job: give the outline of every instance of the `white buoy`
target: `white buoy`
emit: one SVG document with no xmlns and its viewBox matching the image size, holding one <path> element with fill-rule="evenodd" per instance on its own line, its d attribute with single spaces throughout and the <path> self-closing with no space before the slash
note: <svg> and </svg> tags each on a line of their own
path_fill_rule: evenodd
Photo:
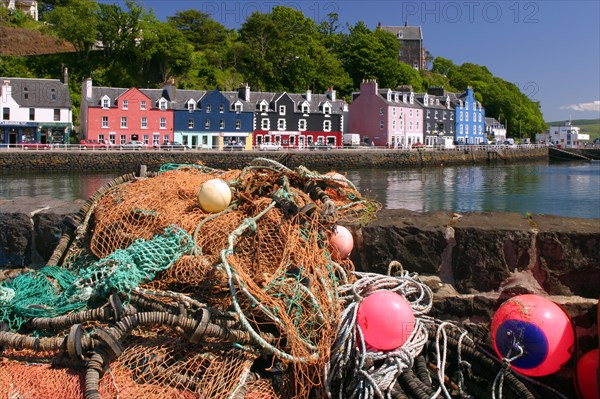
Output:
<svg viewBox="0 0 600 399">
<path fill-rule="evenodd" d="M 228 207 L 231 201 L 232 196 L 231 191 L 226 182 L 220 179 L 211 179 L 202 184 L 197 195 L 198 201 L 201 207 L 205 212 L 216 213 L 221 211 Z"/>
</svg>

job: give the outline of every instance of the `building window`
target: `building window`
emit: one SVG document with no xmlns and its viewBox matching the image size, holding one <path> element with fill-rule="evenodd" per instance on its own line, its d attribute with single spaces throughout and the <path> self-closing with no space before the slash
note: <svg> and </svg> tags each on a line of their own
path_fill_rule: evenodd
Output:
<svg viewBox="0 0 600 399">
<path fill-rule="evenodd" d="M 419 121 L 416 121 L 416 130 L 418 131 L 420 126 Z"/>
<path fill-rule="evenodd" d="M 307 125 L 307 121 L 304 119 L 300 119 L 298 125 L 298 130 L 302 131 L 306 131 Z"/>
<path fill-rule="evenodd" d="M 98 140 L 100 143 L 104 143 L 105 139 L 105 138 L 104 134 L 99 134 L 98 136 Z"/>
<path fill-rule="evenodd" d="M 29 108 L 29 119 L 30 121 L 34 121 L 35 119 L 35 108 Z"/>
<path fill-rule="evenodd" d="M 160 120 L 160 129 L 166 129 L 166 119 L 165 117 L 161 117 Z"/>
<path fill-rule="evenodd" d="M 120 134 L 120 144 L 125 144 L 126 142 L 126 135 L 122 134 L 121 136 Z"/>
<path fill-rule="evenodd" d="M 329 120 L 325 120 L 323 124 L 323 131 L 328 132 L 332 131 L 331 130 L 331 121 Z"/>
<path fill-rule="evenodd" d="M 469 120 L 469 113 L 467 112 L 465 112 L 465 121 L 468 122 Z"/>
<path fill-rule="evenodd" d="M 261 130 L 269 130 L 270 126 L 269 119 L 265 119 L 267 118 L 261 120 Z"/>
<path fill-rule="evenodd" d="M 239 130 L 240 128 L 241 130 L 241 120 L 237 119 L 236 121 L 235 128 Z"/>
<path fill-rule="evenodd" d="M 475 112 L 473 112 L 473 121 L 476 122 L 477 120 L 477 113 Z"/>
<path fill-rule="evenodd" d="M 427 123 L 426 126 L 426 133 L 429 133 L 431 129 L 431 127 L 430 123 Z"/>
<path fill-rule="evenodd" d="M 60 109 L 54 109 L 54 121 L 60 121 L 60 117 L 61 113 L 60 114 Z"/>
<path fill-rule="evenodd" d="M 463 134 L 463 126 L 461 123 L 459 126 L 459 130 L 460 134 Z"/>
<path fill-rule="evenodd" d="M 443 113 L 442 119 L 445 120 L 447 119 L 447 113 L 445 110 Z"/>
<path fill-rule="evenodd" d="M 162 98 L 159 102 L 159 109 L 162 110 L 166 110 L 167 108 L 167 101 L 163 99 Z"/>
<path fill-rule="evenodd" d="M 459 119 L 462 123 L 463 119 L 463 113 L 464 112 L 460 111 L 459 118 Z"/>
<path fill-rule="evenodd" d="M 219 112 L 222 113 L 224 112 L 224 106 L 225 105 L 221 104 L 219 106 Z"/>
<path fill-rule="evenodd" d="M 147 129 L 147 117 L 141 117 L 141 128 L 145 129 L 146 127 Z"/>
<path fill-rule="evenodd" d="M 128 108 L 128 100 L 123 100 L 122 105 L 122 109 L 127 110 Z"/>
<path fill-rule="evenodd" d="M 140 103 L 140 109 L 142 110 L 146 110 L 146 102 L 145 100 L 141 100 Z"/>
<path fill-rule="evenodd" d="M 327 105 L 326 104 L 323 108 L 323 110 L 324 114 L 328 115 L 331 114 L 331 106 Z"/>
<path fill-rule="evenodd" d="M 191 112 L 195 110 L 195 103 L 191 101 L 189 103 L 188 101 L 187 107 L 189 112 Z"/>
<path fill-rule="evenodd" d="M 283 118 L 279 118 L 277 122 L 277 129 L 280 130 L 285 130 L 286 126 L 286 120 Z"/>
<path fill-rule="evenodd" d="M 309 111 L 309 106 L 307 104 L 303 104 L 302 107 L 302 112 L 303 114 L 307 114 Z"/>
<path fill-rule="evenodd" d="M 438 111 L 436 110 L 434 114 L 434 118 L 437 120 L 439 117 Z"/>
<path fill-rule="evenodd" d="M 225 123 L 223 119 L 221 119 L 219 125 L 220 129 L 224 129 L 225 127 Z"/>
<path fill-rule="evenodd" d="M 109 108 L 109 99 L 107 98 L 103 98 L 102 101 L 102 108 Z"/>
<path fill-rule="evenodd" d="M 412 131 L 413 129 L 413 121 L 411 121 L 413 120 L 409 121 L 409 131 Z"/>
<path fill-rule="evenodd" d="M 168 142 L 169 140 L 169 135 L 163 135 L 163 142 Z"/>
<path fill-rule="evenodd" d="M 473 133 L 474 135 L 477 134 L 477 126 L 475 125 L 473 125 Z"/>
<path fill-rule="evenodd" d="M 392 120 L 392 130 L 394 130 L 395 132 L 396 128 L 396 120 Z"/>
<path fill-rule="evenodd" d="M 206 108 L 206 113 L 211 113 L 211 104 L 207 104 L 205 110 Z"/>
<path fill-rule="evenodd" d="M 286 111 L 286 107 L 284 105 L 280 105 L 282 106 L 279 106 L 279 115 L 285 115 Z"/>
<path fill-rule="evenodd" d="M 205 129 L 210 129 L 210 120 L 208 119 L 206 119 L 205 124 Z"/>
<path fill-rule="evenodd" d="M 382 121 L 381 120 L 379 126 L 380 124 L 380 130 L 383 130 L 384 128 L 384 122 Z"/>
<path fill-rule="evenodd" d="M 159 143 L 159 138 L 160 138 L 158 133 L 153 133 L 153 145 L 158 145 Z"/>
<path fill-rule="evenodd" d="M 53 88 L 50 90 L 51 94 L 51 100 L 56 100 L 56 89 Z"/>
<path fill-rule="evenodd" d="M 468 110 L 469 110 L 469 104 L 467 101 L 465 104 L 465 109 Z"/>
<path fill-rule="evenodd" d="M 242 111 L 242 104 L 238 103 L 236 103 L 235 106 L 235 111 L 238 113 Z"/>
<path fill-rule="evenodd" d="M 194 120 L 193 118 L 189 118 L 188 121 L 188 127 L 189 129 L 193 129 L 194 127 Z"/>
<path fill-rule="evenodd" d="M 265 103 L 260 103 L 259 106 L 260 112 L 267 112 L 267 104 Z"/>
<path fill-rule="evenodd" d="M 121 117 L 120 127 L 123 128 L 127 128 L 127 117 L 123 117 L 125 116 Z"/>
<path fill-rule="evenodd" d="M 144 144 L 148 145 L 149 143 L 149 136 L 148 134 L 144 134 L 143 136 L 143 140 Z"/>
<path fill-rule="evenodd" d="M 108 116 L 102 116 L 102 128 L 108 128 L 109 126 L 109 120 Z"/>
</svg>

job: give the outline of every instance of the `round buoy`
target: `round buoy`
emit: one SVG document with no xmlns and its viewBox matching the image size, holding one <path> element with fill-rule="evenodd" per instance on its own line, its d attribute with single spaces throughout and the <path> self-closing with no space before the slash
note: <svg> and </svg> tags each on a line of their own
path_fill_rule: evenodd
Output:
<svg viewBox="0 0 600 399">
<path fill-rule="evenodd" d="M 230 189 L 226 182 L 220 179 L 211 179 L 202 184 L 198 192 L 197 197 L 201 208 L 206 212 L 216 213 L 221 211 L 228 207 L 231 201 L 232 194 Z"/>
<path fill-rule="evenodd" d="M 401 347 L 410 337 L 414 329 L 415 319 L 413 312 L 410 305 L 404 297 L 392 291 L 383 290 L 374 292 L 364 299 L 359 306 L 357 314 L 357 322 L 362 331 L 365 343 L 370 346 L 378 350 L 392 350 Z"/>
<path fill-rule="evenodd" d="M 332 248 L 332 258 L 337 261 L 344 259 L 349 256 L 352 251 L 354 242 L 351 232 L 343 226 L 337 226 L 336 229 L 331 236 L 329 241 Z"/>
<path fill-rule="evenodd" d="M 597 375 L 599 367 L 599 349 L 595 349 L 588 352 L 578 360 L 577 365 L 577 372 L 576 379 L 580 394 L 582 399 L 598 399 L 600 394 Z"/>
<path fill-rule="evenodd" d="M 528 294 L 513 297 L 501 305 L 494 315 L 491 326 L 492 342 L 495 350 L 500 358 L 514 358 L 522 349 L 523 353 L 512 361 L 511 366 L 514 370 L 528 376 L 545 376 L 555 372 L 568 361 L 573 351 L 574 343 L 573 327 L 567 314 L 555 303 L 541 296 Z"/>
</svg>

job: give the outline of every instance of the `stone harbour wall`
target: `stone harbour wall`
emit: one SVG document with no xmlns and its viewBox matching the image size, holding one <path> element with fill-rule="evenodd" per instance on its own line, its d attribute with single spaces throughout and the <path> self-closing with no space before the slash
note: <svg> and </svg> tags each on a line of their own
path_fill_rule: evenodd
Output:
<svg viewBox="0 0 600 399">
<path fill-rule="evenodd" d="M 481 150 L 475 147 L 471 150 L 415 150 L 371 149 L 361 150 L 349 149 L 329 151 L 289 151 L 271 152 L 249 151 L 236 152 L 218 151 L 114 151 L 49 150 L 43 151 L 22 150 L 0 151 L 0 170 L 60 170 L 133 171 L 141 164 L 147 165 L 149 171 L 156 170 L 165 163 L 201 163 L 215 168 L 228 169 L 240 169 L 246 166 L 255 158 L 262 157 L 272 159 L 292 168 L 302 165 L 311 169 L 328 168 L 351 168 L 380 167 L 384 168 L 426 166 L 438 166 L 442 164 L 484 164 L 490 162 L 528 162 L 548 159 L 548 148 L 501 148 L 490 150 Z"/>
</svg>

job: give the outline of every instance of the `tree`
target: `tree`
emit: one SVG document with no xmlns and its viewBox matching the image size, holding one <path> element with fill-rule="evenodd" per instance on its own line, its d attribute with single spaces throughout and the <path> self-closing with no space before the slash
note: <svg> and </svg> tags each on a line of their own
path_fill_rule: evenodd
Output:
<svg viewBox="0 0 600 399">
<path fill-rule="evenodd" d="M 229 37 L 229 31 L 221 24 L 212 19 L 208 14 L 192 9 L 183 11 L 176 12 L 174 16 L 167 18 L 168 23 L 182 33 L 189 43 L 193 45 L 195 50 L 204 50 L 208 48 L 222 48 Z"/>
<path fill-rule="evenodd" d="M 454 63 L 450 60 L 442 57 L 437 56 L 433 61 L 431 71 L 438 74 L 446 76 L 456 67 Z"/>
<path fill-rule="evenodd" d="M 57 6 L 47 13 L 45 17 L 47 22 L 51 25 L 53 31 L 57 33 L 60 37 L 72 43 L 79 54 L 81 58 L 85 58 L 91 50 L 96 42 L 98 31 L 98 16 L 97 18 L 98 4 L 92 0 L 71 0 L 67 6 Z"/>
</svg>

